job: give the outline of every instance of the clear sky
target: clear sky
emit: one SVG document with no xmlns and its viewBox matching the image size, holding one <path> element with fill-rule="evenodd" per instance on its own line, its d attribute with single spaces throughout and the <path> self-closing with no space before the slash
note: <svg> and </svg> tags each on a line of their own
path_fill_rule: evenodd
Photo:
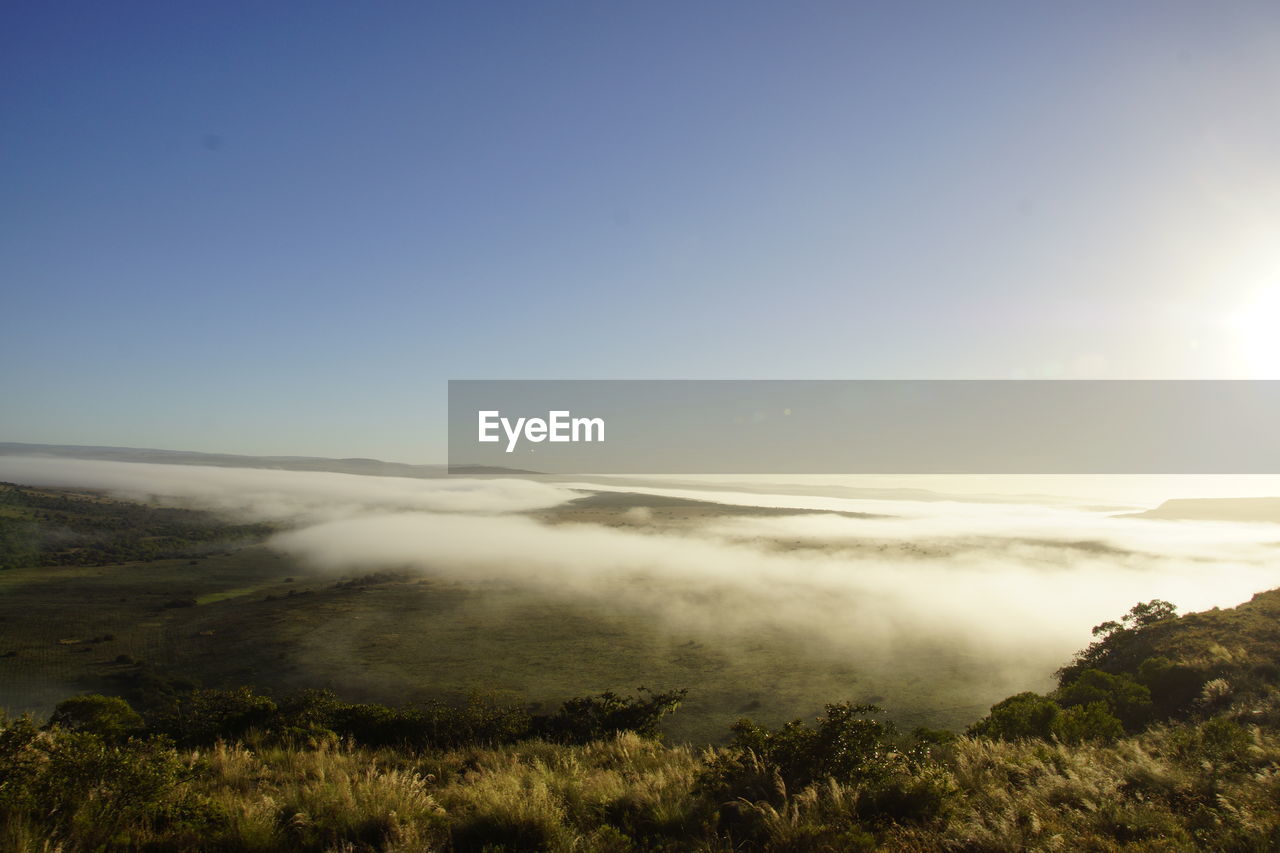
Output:
<svg viewBox="0 0 1280 853">
<path fill-rule="evenodd" d="M 0 22 L 0 440 L 441 461 L 448 378 L 1280 378 L 1280 3 L 654 2 L 629 3 L 7 3 Z"/>
</svg>

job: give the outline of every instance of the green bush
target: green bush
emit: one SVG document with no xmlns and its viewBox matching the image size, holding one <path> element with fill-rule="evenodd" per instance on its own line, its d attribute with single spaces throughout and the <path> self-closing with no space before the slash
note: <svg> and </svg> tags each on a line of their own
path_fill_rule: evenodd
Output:
<svg viewBox="0 0 1280 853">
<path fill-rule="evenodd" d="M 1176 663 L 1161 655 L 1144 659 L 1139 666 L 1137 679 L 1150 690 L 1154 714 L 1167 718 L 1186 711 L 1199 695 L 1207 677 L 1204 672 L 1194 667 Z"/>
<path fill-rule="evenodd" d="M 1198 725 L 1177 729 L 1174 736 L 1175 750 L 1180 759 L 1193 766 L 1206 766 L 1216 769 L 1242 766 L 1249 754 L 1253 739 L 1248 729 L 1229 719 L 1217 717 Z"/>
<path fill-rule="evenodd" d="M 1124 727 L 1119 719 L 1113 715 L 1105 702 L 1092 702 L 1087 704 L 1073 706 L 1066 709 L 1055 717 L 1051 726 L 1052 734 L 1065 743 L 1081 743 L 1087 741 L 1111 741 L 1124 735 Z"/>
<path fill-rule="evenodd" d="M 660 721 L 678 708 L 687 694 L 684 689 L 660 693 L 641 687 L 636 697 L 627 697 L 608 691 L 595 696 L 581 697 L 569 700 L 552 716 L 535 719 L 535 731 L 545 738 L 559 742 L 580 744 L 602 739 L 624 731 L 631 731 L 645 737 L 658 737 Z"/>
<path fill-rule="evenodd" d="M 278 707 L 274 701 L 247 688 L 241 688 L 234 690 L 196 690 L 178 696 L 170 705 L 148 719 L 150 731 L 170 736 L 178 743 L 189 746 L 209 745 L 220 739 L 231 740 L 244 737 L 250 730 L 268 730 L 277 718 Z"/>
<path fill-rule="evenodd" d="M 65 700 L 58 705 L 49 720 L 49 726 L 58 726 L 73 731 L 81 731 L 96 735 L 109 742 L 119 741 L 142 730 L 145 724 L 143 719 L 124 699 L 96 694 L 88 694 Z"/>
<path fill-rule="evenodd" d="M 1100 703 L 1130 731 L 1138 730 L 1150 718 L 1152 705 L 1150 690 L 1127 674 L 1116 675 L 1096 669 L 1086 669 L 1056 693 L 1056 700 L 1064 709 Z"/>
<path fill-rule="evenodd" d="M 202 836 L 226 824 L 225 815 L 205 798 L 191 792 L 187 785 L 191 772 L 166 738 L 110 742 L 86 730 L 72 731 L 56 725 L 39 732 L 29 719 L 0 722 L 0 827 L 22 828 L 46 839 L 75 839 L 61 850 L 138 849 L 144 840 L 163 835 L 173 842 L 170 849 L 194 849 Z"/>
<path fill-rule="evenodd" d="M 968 734 L 1009 741 L 1030 738 L 1047 738 L 1052 735 L 1054 722 L 1061 712 L 1061 708 L 1054 700 L 1033 692 L 1023 692 L 1010 697 L 992 706 L 989 715 L 971 726 Z"/>
<path fill-rule="evenodd" d="M 802 720 L 791 721 L 778 729 L 765 728 L 745 719 L 733 725 L 733 741 L 723 750 L 709 759 L 698 781 L 698 792 L 711 803 L 723 806 L 720 817 L 732 823 L 745 813 L 732 804 L 737 801 L 784 803 L 790 794 L 828 780 L 852 784 L 867 790 L 883 790 L 885 807 L 896 797 L 885 786 L 911 768 L 912 762 L 892 744 L 895 731 L 892 724 L 868 718 L 881 710 L 873 705 L 841 703 L 826 705 L 826 713 L 811 725 Z M 899 799 L 910 798 L 904 789 Z"/>
</svg>

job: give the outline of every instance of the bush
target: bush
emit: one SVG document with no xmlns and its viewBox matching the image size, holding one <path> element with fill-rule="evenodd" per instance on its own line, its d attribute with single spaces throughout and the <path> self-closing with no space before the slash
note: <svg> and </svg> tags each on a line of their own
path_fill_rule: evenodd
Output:
<svg viewBox="0 0 1280 853">
<path fill-rule="evenodd" d="M 0 824 L 12 833 L 17 826 L 44 839 L 72 838 L 74 842 L 55 848 L 71 850 L 138 849 L 144 841 L 162 833 L 170 842 L 170 849 L 195 849 L 204 835 L 225 825 L 225 816 L 205 798 L 192 794 L 186 785 L 191 773 L 168 741 L 162 738 L 111 743 L 86 730 L 73 731 L 54 725 L 41 732 L 27 719 L 0 722 Z"/>
<path fill-rule="evenodd" d="M 1137 730 L 1149 719 L 1151 711 L 1151 691 L 1127 674 L 1116 675 L 1096 669 L 1089 669 L 1082 672 L 1072 681 L 1057 692 L 1057 701 L 1064 709 L 1100 703 L 1129 730 Z"/>
<path fill-rule="evenodd" d="M 1154 711 L 1159 716 L 1170 717 L 1188 710 L 1199 695 L 1206 678 L 1205 674 L 1196 668 L 1176 663 L 1165 657 L 1157 656 L 1143 660 L 1138 669 L 1138 680 L 1149 689 Z"/>
<path fill-rule="evenodd" d="M 197 690 L 180 696 L 169 706 L 156 714 L 149 720 L 152 731 L 170 736 L 179 743 L 190 746 L 209 745 L 219 739 L 235 739 L 243 737 L 252 729 L 266 730 L 275 722 L 278 709 L 275 702 L 246 688 L 234 690 Z"/>
<path fill-rule="evenodd" d="M 425 703 L 397 708 L 376 704 L 334 704 L 327 719 L 327 725 L 340 735 L 370 746 L 405 746 L 415 748 L 447 748 L 468 745 L 497 745 L 532 737 L 531 718 L 524 706 L 511 703 L 504 704 L 474 696 L 465 706 L 457 707 L 441 703 Z"/>
<path fill-rule="evenodd" d="M 992 706 L 989 715 L 971 726 L 968 731 L 969 735 L 981 736 L 1010 741 L 1028 738 L 1047 738 L 1052 735 L 1054 722 L 1062 709 L 1053 699 L 1032 692 L 1023 692 L 1010 697 Z"/>
<path fill-rule="evenodd" d="M 81 731 L 96 735 L 109 742 L 121 741 L 130 735 L 140 732 L 144 726 L 143 718 L 122 698 L 90 694 L 67 699 L 58 705 L 49 720 L 50 727 L 57 726 L 73 731 Z"/>
<path fill-rule="evenodd" d="M 637 697 L 625 697 L 609 691 L 593 696 L 576 698 L 565 702 L 556 714 L 535 720 L 536 731 L 547 739 L 559 742 L 581 744 L 610 737 L 620 732 L 631 731 L 645 737 L 659 738 L 659 726 L 662 719 L 676 710 L 687 694 L 687 689 L 658 693 L 641 687 Z"/>
<path fill-rule="evenodd" d="M 710 762 L 700 782 L 700 790 L 716 799 L 772 800 L 824 780 L 865 783 L 883 779 L 898 766 L 899 756 L 887 742 L 894 732 L 893 725 L 867 718 L 881 709 L 871 705 L 841 703 L 826 705 L 826 714 L 812 726 L 801 720 L 793 721 L 776 730 L 756 725 L 746 718 L 733 725 L 734 739 L 724 752 Z"/>
<path fill-rule="evenodd" d="M 1074 681 L 1084 671 L 1090 669 L 1118 669 L 1117 663 L 1128 659 L 1130 667 L 1136 666 L 1139 661 L 1133 659 L 1134 652 L 1139 649 L 1150 634 L 1149 629 L 1175 620 L 1177 616 L 1176 608 L 1170 603 L 1157 598 L 1148 602 L 1136 604 L 1120 621 L 1108 621 L 1096 626 L 1092 630 L 1093 636 L 1100 638 L 1076 654 L 1072 662 L 1058 670 L 1059 685 L 1064 687 Z"/>
<path fill-rule="evenodd" d="M 1248 729 L 1233 721 L 1219 716 L 1198 726 L 1177 729 L 1173 740 L 1176 753 L 1182 760 L 1193 766 L 1208 766 L 1215 770 L 1244 764 L 1254 740 Z"/>
<path fill-rule="evenodd" d="M 1107 704 L 1103 702 L 1092 703 L 1070 707 L 1055 717 L 1051 726 L 1052 734 L 1065 743 L 1081 743 L 1087 741 L 1111 741 L 1124 735 L 1124 728 L 1120 720 L 1111 713 Z"/>
</svg>

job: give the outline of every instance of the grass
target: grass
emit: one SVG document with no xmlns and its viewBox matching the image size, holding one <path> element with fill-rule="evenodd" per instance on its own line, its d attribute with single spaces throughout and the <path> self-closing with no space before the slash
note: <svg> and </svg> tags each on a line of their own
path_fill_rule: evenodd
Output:
<svg viewBox="0 0 1280 853">
<path fill-rule="evenodd" d="M 1280 837 L 1280 742 L 1271 731 L 1249 728 L 1247 746 L 1216 770 L 1184 745 L 1195 728 L 1163 727 L 1104 746 L 959 738 L 912 771 L 905 790 L 924 786 L 936 793 L 928 808 L 893 818 L 897 806 L 858 784 L 829 778 L 761 799 L 719 802 L 701 785 L 705 767 L 722 751 L 664 745 L 629 733 L 577 747 L 533 741 L 511 746 L 419 753 L 328 744 L 313 748 L 244 742 L 173 754 L 176 772 L 158 787 L 154 804 L 134 807 L 134 818 L 115 822 L 109 838 L 80 818 L 92 812 L 91 804 L 73 804 L 74 814 L 42 817 L 0 802 L 0 843 L 14 851 L 110 849 L 292 851 L 628 851 L 1041 850 L 1270 850 Z M 103 776 L 99 797 L 118 796 L 111 777 Z"/>
</svg>

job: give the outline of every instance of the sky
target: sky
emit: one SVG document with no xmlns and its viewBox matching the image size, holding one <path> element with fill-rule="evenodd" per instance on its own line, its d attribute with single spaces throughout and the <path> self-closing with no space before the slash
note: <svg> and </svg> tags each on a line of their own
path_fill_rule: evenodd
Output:
<svg viewBox="0 0 1280 853">
<path fill-rule="evenodd" d="M 1280 378 L 1280 6 L 1273 3 L 433 3 L 109 3 L 5 4 L 0 26 L 0 441 L 115 445 L 262 454 L 366 456 L 416 463 L 443 460 L 447 379 L 482 378 Z"/>
</svg>

